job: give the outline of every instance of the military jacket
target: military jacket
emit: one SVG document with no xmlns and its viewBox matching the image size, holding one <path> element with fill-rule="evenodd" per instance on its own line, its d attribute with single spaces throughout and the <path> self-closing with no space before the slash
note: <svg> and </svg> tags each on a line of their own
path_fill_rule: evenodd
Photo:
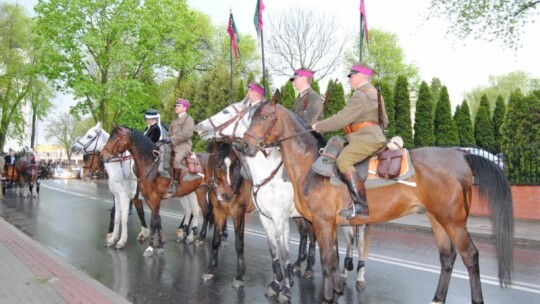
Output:
<svg viewBox="0 0 540 304">
<path fill-rule="evenodd" d="M 191 139 L 194 132 L 195 126 L 193 118 L 186 113 L 186 115 L 182 115 L 176 119 L 170 124 L 169 131 L 169 136 L 174 152 L 184 157 L 189 155 L 191 151 L 192 145 Z"/>
<path fill-rule="evenodd" d="M 322 98 L 310 87 L 306 89 L 306 90 L 303 96 L 299 95 L 295 100 L 294 107 L 294 112 L 298 114 L 301 117 L 310 125 L 318 121 L 321 116 L 323 109 L 324 102 Z"/>
</svg>

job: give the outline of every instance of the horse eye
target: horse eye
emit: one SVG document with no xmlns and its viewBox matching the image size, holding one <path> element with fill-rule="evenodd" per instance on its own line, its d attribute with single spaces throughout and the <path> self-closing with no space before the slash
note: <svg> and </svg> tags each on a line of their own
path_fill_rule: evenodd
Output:
<svg viewBox="0 0 540 304">
<path fill-rule="evenodd" d="M 223 109 L 223 112 L 224 114 L 228 114 L 229 112 L 229 111 L 225 109 L 224 111 Z"/>
<path fill-rule="evenodd" d="M 90 139 L 93 137 L 91 135 L 87 135 L 87 138 Z"/>
<path fill-rule="evenodd" d="M 264 120 L 266 120 L 268 118 L 267 115 L 262 115 L 261 119 Z"/>
</svg>

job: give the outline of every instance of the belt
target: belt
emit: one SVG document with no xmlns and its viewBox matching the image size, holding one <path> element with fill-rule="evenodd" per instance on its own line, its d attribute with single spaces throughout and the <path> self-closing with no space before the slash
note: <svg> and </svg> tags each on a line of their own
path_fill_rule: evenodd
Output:
<svg viewBox="0 0 540 304">
<path fill-rule="evenodd" d="M 367 121 L 366 122 L 362 122 L 356 123 L 351 124 L 343 128 L 344 132 L 347 134 L 352 133 L 360 129 L 365 127 L 374 125 L 378 125 L 378 123 L 377 122 Z"/>
</svg>

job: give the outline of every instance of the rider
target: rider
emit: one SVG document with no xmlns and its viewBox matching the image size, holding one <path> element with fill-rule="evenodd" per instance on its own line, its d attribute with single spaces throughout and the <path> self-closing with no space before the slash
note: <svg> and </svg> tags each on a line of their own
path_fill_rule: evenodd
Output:
<svg viewBox="0 0 540 304">
<path fill-rule="evenodd" d="M 351 208 L 340 211 L 340 215 L 349 218 L 353 217 L 357 214 L 366 217 L 370 215 L 366 199 L 366 193 L 363 182 L 356 170 L 354 165 L 370 156 L 386 144 L 386 138 L 378 122 L 378 91 L 370 84 L 374 71 L 370 66 L 362 62 L 355 62 L 351 68 L 349 75 L 350 84 L 354 92 L 342 110 L 336 114 L 322 121 L 312 124 L 312 129 L 318 132 L 334 131 L 343 128 L 349 143 L 342 150 L 336 160 L 336 164 L 346 183 L 354 203 Z M 383 101 L 381 99 L 383 127 L 387 126 L 388 120 Z"/>
<path fill-rule="evenodd" d="M 162 124 L 160 120 L 160 114 L 158 110 L 150 109 L 145 112 L 145 119 L 148 127 L 144 130 L 143 134 L 149 138 L 152 142 L 156 143 L 168 135 L 168 131 Z M 159 145 L 160 157 L 160 162 L 158 168 L 158 172 L 162 177 L 170 179 L 171 177 L 170 172 L 170 160 L 171 156 L 170 145 Z"/>
<path fill-rule="evenodd" d="M 302 68 L 301 69 L 295 70 L 293 75 L 290 79 L 295 89 L 300 92 L 294 103 L 294 111 L 310 125 L 317 122 L 321 116 L 323 109 L 323 99 L 310 87 L 314 76 L 314 71 Z"/>
<path fill-rule="evenodd" d="M 175 103 L 175 113 L 177 114 L 177 118 L 170 124 L 169 138 L 174 150 L 175 154 L 173 165 L 173 179 L 167 193 L 175 193 L 178 185 L 182 178 L 181 173 L 181 162 L 185 157 L 190 157 L 192 145 L 192 139 L 195 127 L 194 120 L 187 112 L 190 107 L 190 101 L 181 98 L 178 98 Z M 185 176 L 189 178 L 188 175 Z"/>
<path fill-rule="evenodd" d="M 260 103 L 265 101 L 265 90 L 262 85 L 256 82 L 253 81 L 248 84 L 247 89 L 247 95 L 249 102 L 248 107 L 249 113 L 249 117 L 251 117 L 254 113 L 255 109 L 260 105 Z"/>
<path fill-rule="evenodd" d="M 9 165 L 14 165 L 15 163 L 15 152 L 11 147 L 9 150 L 9 154 L 5 156 L 5 163 L 4 168 L 6 171 Z"/>
</svg>

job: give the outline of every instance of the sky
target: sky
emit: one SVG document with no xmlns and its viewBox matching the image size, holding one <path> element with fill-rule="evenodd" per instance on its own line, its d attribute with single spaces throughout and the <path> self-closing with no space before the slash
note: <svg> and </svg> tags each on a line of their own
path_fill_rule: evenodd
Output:
<svg viewBox="0 0 540 304">
<path fill-rule="evenodd" d="M 540 37 L 540 22 L 529 24 L 522 39 L 522 46 L 517 52 L 504 49 L 500 43 L 470 40 L 454 42 L 445 35 L 447 28 L 444 21 L 440 20 L 425 21 L 423 17 L 427 12 L 429 0 L 402 1 L 392 0 L 365 0 L 368 28 L 374 28 L 397 34 L 399 41 L 399 46 L 404 50 L 406 63 L 417 65 L 422 79 L 429 83 L 433 77 L 439 78 L 443 84 L 447 86 L 453 108 L 461 103 L 465 93 L 476 87 L 488 85 L 489 76 L 502 75 L 518 70 L 530 73 L 531 77 L 540 78 L 540 61 L 537 57 L 540 52 L 540 44 L 536 43 L 535 37 Z M 317 12 L 335 16 L 343 23 L 343 31 L 358 32 L 359 24 L 359 0 L 309 0 L 264 0 L 263 22 L 291 7 L 305 7 Z M 187 0 L 189 6 L 205 13 L 210 16 L 214 24 L 222 25 L 225 32 L 230 10 L 233 12 L 237 28 L 241 35 L 245 34 L 256 35 L 253 22 L 256 0 Z M 66 96 L 58 96 L 53 102 L 58 105 L 57 112 L 66 111 L 75 103 Z M 7 0 L 7 2 L 17 3 L 25 7 L 33 15 L 33 7 L 38 0 Z M 332 78 L 341 77 L 345 72 L 339 69 Z M 280 81 L 275 81 L 275 85 L 281 85 Z M 343 78 L 342 83 L 349 84 Z M 324 87 L 324 80 L 320 83 Z"/>
</svg>

